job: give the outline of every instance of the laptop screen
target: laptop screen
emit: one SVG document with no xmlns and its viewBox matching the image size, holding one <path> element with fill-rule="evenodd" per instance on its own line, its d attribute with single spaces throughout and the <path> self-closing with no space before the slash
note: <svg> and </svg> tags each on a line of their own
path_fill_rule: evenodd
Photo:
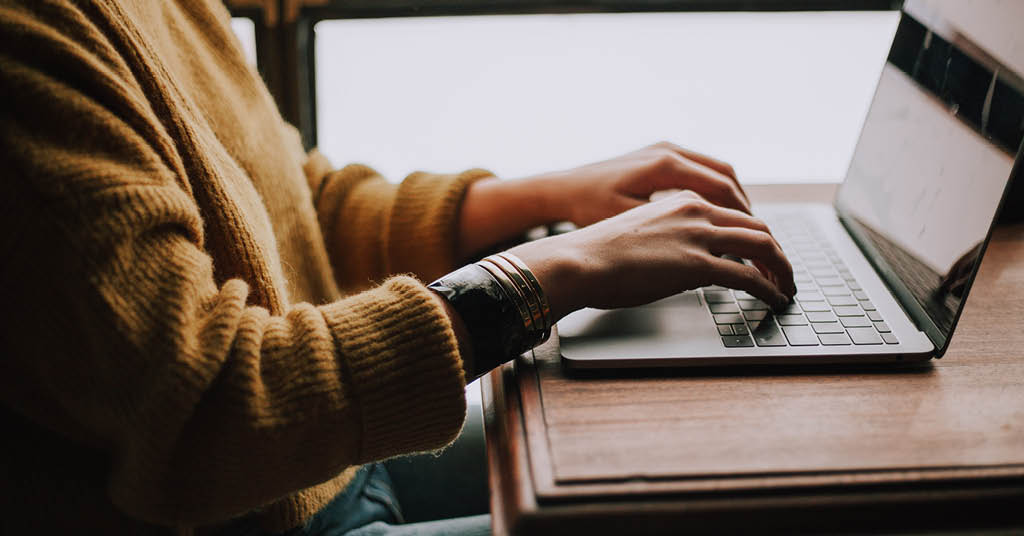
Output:
<svg viewBox="0 0 1024 536">
<path fill-rule="evenodd" d="M 1024 131 L 1024 100 L 1020 78 L 956 34 L 945 38 L 904 12 L 845 180 L 835 202 L 842 220 L 899 299 L 942 353 L 945 349 L 1008 182 Z"/>
</svg>

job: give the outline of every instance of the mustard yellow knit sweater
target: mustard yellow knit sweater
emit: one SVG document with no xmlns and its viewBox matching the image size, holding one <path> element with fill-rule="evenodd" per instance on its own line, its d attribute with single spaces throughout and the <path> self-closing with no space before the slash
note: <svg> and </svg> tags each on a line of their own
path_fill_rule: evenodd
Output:
<svg viewBox="0 0 1024 536">
<path fill-rule="evenodd" d="M 450 176 L 415 174 L 394 186 L 363 165 L 333 171 L 321 155 L 304 153 L 296 133 L 281 118 L 257 73 L 245 64 L 224 7 L 214 0 L 0 0 L 0 337 L 1 533 L 153 533 L 156 525 L 191 528 L 255 511 L 273 531 L 298 525 L 342 489 L 359 464 L 399 454 L 440 448 L 457 435 L 465 414 L 464 379 L 451 325 L 418 279 L 391 274 L 412 273 L 427 280 L 454 268 L 456 219 L 467 184 L 487 174 L 478 170 Z"/>
</svg>

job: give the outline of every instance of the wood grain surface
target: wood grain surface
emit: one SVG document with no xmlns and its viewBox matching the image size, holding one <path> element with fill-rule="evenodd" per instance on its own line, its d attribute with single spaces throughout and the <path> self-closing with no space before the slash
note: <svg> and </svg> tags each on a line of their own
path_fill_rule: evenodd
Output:
<svg viewBox="0 0 1024 536">
<path fill-rule="evenodd" d="M 871 503 L 874 513 L 891 512 L 880 527 L 929 526 L 943 518 L 934 507 L 965 505 L 987 511 L 969 527 L 1014 517 L 1008 506 L 1024 504 L 1024 224 L 997 228 L 946 357 L 908 369 L 887 366 L 641 370 L 583 373 L 563 371 L 555 340 L 493 375 L 485 387 L 493 501 L 496 532 L 531 533 L 584 524 L 597 533 L 625 523 L 641 532 L 671 532 L 673 528 L 744 527 L 734 514 L 782 523 L 762 527 L 793 528 L 795 505 L 816 505 L 817 519 L 865 527 L 861 510 Z M 755 200 L 830 198 L 829 188 L 776 187 L 750 191 Z"/>
</svg>

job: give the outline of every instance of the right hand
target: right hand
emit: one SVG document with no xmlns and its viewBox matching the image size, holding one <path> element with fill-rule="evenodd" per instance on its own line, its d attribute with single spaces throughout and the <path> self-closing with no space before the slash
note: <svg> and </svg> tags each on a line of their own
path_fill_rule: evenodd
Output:
<svg viewBox="0 0 1024 536">
<path fill-rule="evenodd" d="M 763 222 L 743 211 L 717 206 L 688 190 L 663 197 L 576 231 L 520 245 L 510 250 L 528 265 L 541 283 L 556 320 L 583 307 L 606 309 L 640 305 L 695 288 L 715 284 L 745 291 L 776 307 L 785 306 L 796 292 L 791 265 Z M 759 268 L 724 259 L 723 254 L 752 260 Z"/>
</svg>

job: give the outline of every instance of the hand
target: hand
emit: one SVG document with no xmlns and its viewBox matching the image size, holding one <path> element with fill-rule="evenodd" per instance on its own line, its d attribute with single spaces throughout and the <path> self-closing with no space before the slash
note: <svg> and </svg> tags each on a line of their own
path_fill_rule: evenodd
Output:
<svg viewBox="0 0 1024 536">
<path fill-rule="evenodd" d="M 610 160 L 565 171 L 548 173 L 518 180 L 503 181 L 494 179 L 476 182 L 467 192 L 460 215 L 458 249 L 460 258 L 467 258 L 498 243 L 515 237 L 532 227 L 567 220 L 583 227 L 646 203 L 654 192 L 670 190 L 692 190 L 717 205 L 750 213 L 749 201 L 738 182 L 735 173 L 727 164 L 664 142 Z"/>
<path fill-rule="evenodd" d="M 613 308 L 640 305 L 690 289 L 716 284 L 746 291 L 775 307 L 784 306 L 796 292 L 791 266 L 764 223 L 740 210 L 718 206 L 691 191 L 674 194 L 629 210 L 619 215 L 575 231 L 518 246 L 510 250 L 532 268 L 545 291 L 556 319 L 582 307 Z M 761 269 L 725 259 L 721 255 L 731 255 L 754 260 Z"/>
<path fill-rule="evenodd" d="M 730 165 L 707 156 L 684 149 L 667 142 L 662 142 L 619 157 L 570 170 L 539 176 L 548 182 L 553 196 L 565 205 L 560 212 L 579 227 L 586 226 L 647 202 L 654 192 L 669 190 L 692 190 L 717 205 L 750 213 L 750 204 Z"/>
</svg>

